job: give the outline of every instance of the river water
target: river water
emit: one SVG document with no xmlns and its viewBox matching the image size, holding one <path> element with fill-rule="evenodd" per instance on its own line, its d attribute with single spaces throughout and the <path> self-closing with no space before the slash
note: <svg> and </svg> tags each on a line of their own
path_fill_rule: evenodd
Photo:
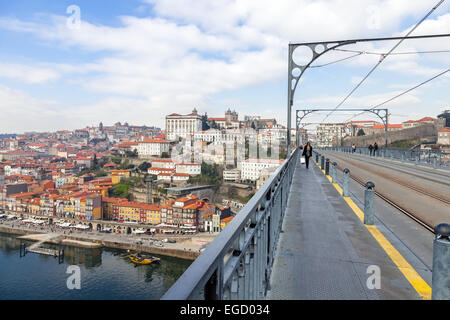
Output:
<svg viewBox="0 0 450 320">
<path fill-rule="evenodd" d="M 95 300 L 100 299 L 113 300 L 149 300 L 160 299 L 162 296 L 190 265 L 191 261 L 162 256 L 160 264 L 136 265 L 120 257 L 125 251 L 106 248 L 93 249 L 64 246 L 64 263 L 58 264 L 57 258 L 31 253 L 27 253 L 25 257 L 20 258 L 20 241 L 17 236 L 0 233 L 0 300 L 30 299 L 35 300 L 45 299 L 52 300 Z M 70 265 L 77 265 L 80 269 L 80 289 L 68 289 L 67 282 L 74 283 L 70 278 L 74 273 L 66 273 Z M 34 242 L 26 242 L 28 246 Z M 52 247 L 45 243 L 44 247 Z"/>
</svg>

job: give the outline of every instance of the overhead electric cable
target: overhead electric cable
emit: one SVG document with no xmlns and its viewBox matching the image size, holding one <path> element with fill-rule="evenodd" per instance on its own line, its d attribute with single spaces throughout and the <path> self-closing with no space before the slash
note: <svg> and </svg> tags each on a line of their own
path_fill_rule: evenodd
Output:
<svg viewBox="0 0 450 320">
<path fill-rule="evenodd" d="M 383 102 L 378 104 L 375 106 L 369 109 L 370 110 L 376 109 L 377 108 L 394 100 L 414 90 L 424 85 L 441 76 L 449 72 L 450 72 L 450 68 L 440 73 L 425 81 L 424 81 L 417 85 Z M 352 119 L 360 115 L 365 113 L 366 112 L 362 112 L 355 115 L 346 121 L 347 122 Z"/>
<path fill-rule="evenodd" d="M 418 26 L 424 22 L 445 0 L 440 0 L 438 4 L 433 7 L 425 16 L 425 17 L 420 20 L 406 35 L 406 36 L 399 41 L 389 52 L 384 55 L 380 56 L 380 60 L 378 62 L 369 72 L 357 85 L 329 114 L 321 121 L 323 121 L 328 118 L 331 114 L 346 102 L 349 97 L 353 94 L 378 67 L 386 58 L 388 56 L 407 38 L 410 34 L 416 30 Z"/>
<path fill-rule="evenodd" d="M 391 55 L 402 55 L 417 54 L 421 54 L 440 53 L 449 53 L 450 51 L 450 50 L 436 50 L 432 51 L 415 51 L 407 52 L 391 53 Z M 386 55 L 386 53 L 374 52 L 366 51 L 354 50 L 344 49 L 340 49 L 336 48 L 335 51 L 349 52 L 361 54 L 374 55 Z"/>
</svg>

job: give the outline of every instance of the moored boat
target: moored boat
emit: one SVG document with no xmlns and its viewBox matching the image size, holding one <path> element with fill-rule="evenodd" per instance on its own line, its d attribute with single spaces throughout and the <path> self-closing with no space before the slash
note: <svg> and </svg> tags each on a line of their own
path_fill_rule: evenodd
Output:
<svg viewBox="0 0 450 320">
<path fill-rule="evenodd" d="M 132 262 L 136 264 L 140 264 L 145 265 L 151 264 L 153 261 L 149 259 L 134 257 L 136 256 L 131 256 L 129 257 Z"/>
</svg>

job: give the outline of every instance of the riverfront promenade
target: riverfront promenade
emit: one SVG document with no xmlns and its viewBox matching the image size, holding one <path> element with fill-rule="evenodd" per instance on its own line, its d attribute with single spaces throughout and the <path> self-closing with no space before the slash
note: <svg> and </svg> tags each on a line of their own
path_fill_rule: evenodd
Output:
<svg viewBox="0 0 450 320">
<path fill-rule="evenodd" d="M 27 235 L 36 235 L 33 240 L 39 241 L 42 237 L 37 234 L 59 234 L 70 241 L 70 245 L 84 247 L 88 246 L 87 243 L 95 243 L 100 244 L 106 247 L 128 250 L 135 250 L 190 260 L 195 260 L 205 246 L 211 242 L 217 234 L 198 234 L 186 236 L 178 235 L 148 235 L 146 234 L 132 235 L 107 233 L 101 233 L 97 231 L 77 231 L 66 229 L 53 225 L 37 226 L 30 224 L 25 224 L 18 220 L 0 220 L 0 232 L 12 234 Z M 166 243 L 161 241 L 166 238 L 176 240 L 176 243 Z"/>
</svg>

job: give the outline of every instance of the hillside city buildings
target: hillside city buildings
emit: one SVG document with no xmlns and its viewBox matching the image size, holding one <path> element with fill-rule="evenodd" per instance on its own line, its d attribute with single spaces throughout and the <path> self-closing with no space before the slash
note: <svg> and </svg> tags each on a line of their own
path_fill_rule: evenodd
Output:
<svg viewBox="0 0 450 320">
<path fill-rule="evenodd" d="M 222 117 L 201 116 L 195 108 L 190 114 L 184 115 L 173 113 L 166 116 L 166 126 L 163 130 L 155 127 L 135 126 L 119 122 L 111 126 L 100 125 L 74 130 L 62 130 L 51 133 L 31 133 L 4 136 L 0 141 L 0 209 L 58 219 L 74 219 L 78 221 L 109 220 L 120 222 L 146 224 L 158 232 L 218 232 L 234 217 L 230 207 L 211 203 L 192 194 L 171 198 L 160 191 L 175 186 L 186 187 L 199 176 L 202 180 L 207 168 L 219 167 L 222 183 L 241 186 L 245 189 L 256 190 L 270 177 L 283 161 L 287 153 L 284 148 L 286 141 L 286 128 L 274 119 L 266 119 L 256 116 L 245 116 L 240 121 L 238 112 L 228 109 Z M 375 121 L 368 120 L 343 123 L 319 124 L 315 137 L 303 128 L 291 130 L 292 141 L 298 139 L 301 145 L 311 140 L 316 147 L 339 145 L 349 137 L 368 136 L 384 132 L 384 125 Z M 436 118 L 426 117 L 388 126 L 390 134 L 434 124 L 438 129 L 436 147 L 448 150 L 450 143 L 450 132 L 446 122 L 449 118 L 447 110 Z M 147 202 L 133 193 L 123 193 L 128 188 L 142 188 L 147 194 Z M 152 189 L 158 190 L 159 201 L 153 202 Z M 128 186 L 134 182 L 141 186 Z M 236 201 L 226 200 L 228 204 Z"/>
<path fill-rule="evenodd" d="M 351 121 L 343 123 L 323 123 L 318 125 L 316 129 L 316 145 L 319 147 L 323 147 L 340 146 L 345 138 L 352 137 L 356 137 L 362 135 L 373 135 L 379 133 L 384 133 L 386 129 L 385 125 L 379 122 L 370 120 L 366 120 L 364 121 Z M 416 120 L 410 120 L 397 124 L 388 123 L 387 128 L 388 132 L 392 132 L 419 127 L 423 125 L 430 124 L 434 125 L 438 128 L 445 127 L 445 122 L 443 118 L 426 117 Z"/>
<path fill-rule="evenodd" d="M 174 113 L 167 115 L 165 131 L 155 127 L 129 125 L 118 122 L 111 126 L 100 125 L 80 129 L 41 133 L 27 133 L 19 135 L 9 135 L 0 140 L 0 209 L 8 211 L 57 219 L 74 219 L 78 221 L 109 220 L 120 222 L 147 224 L 158 232 L 218 232 L 231 220 L 233 215 L 229 207 L 210 203 L 191 194 L 174 199 L 162 196 L 157 203 L 138 201 L 115 194 L 116 187 L 135 179 L 141 180 L 144 189 L 147 182 L 143 182 L 143 176 L 151 177 L 153 186 L 160 189 L 172 186 L 186 186 L 191 178 L 202 175 L 202 163 L 219 165 L 224 174 L 223 181 L 248 184 L 252 188 L 259 187 L 280 164 L 279 150 L 286 138 L 286 128 L 274 120 L 247 116 L 241 121 L 236 111 L 227 110 L 224 117 L 211 117 L 199 114 L 195 108 L 189 115 Z M 271 161 L 269 154 L 277 158 Z"/>
</svg>

